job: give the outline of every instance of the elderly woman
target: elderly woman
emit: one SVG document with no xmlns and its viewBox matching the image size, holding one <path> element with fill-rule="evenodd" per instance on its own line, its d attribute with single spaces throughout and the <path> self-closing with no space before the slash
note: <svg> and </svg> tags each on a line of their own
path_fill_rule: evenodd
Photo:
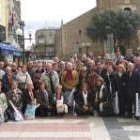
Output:
<svg viewBox="0 0 140 140">
<path fill-rule="evenodd" d="M 17 88 L 17 81 L 15 80 L 12 81 L 12 85 L 11 89 L 7 94 L 7 99 L 8 101 L 12 101 L 12 102 L 17 109 L 22 112 L 23 106 L 23 94 L 21 90 Z M 15 120 L 14 115 L 14 111 L 10 104 L 9 103 L 8 111 L 8 115 L 9 119 L 14 120 Z"/>
<path fill-rule="evenodd" d="M 2 88 L 5 94 L 6 93 L 7 95 L 7 93 L 11 88 L 12 84 L 12 80 L 16 79 L 16 76 L 12 74 L 12 70 L 11 67 L 7 67 L 6 70 L 6 72 L 2 79 L 3 88 L 2 86 Z"/>
<path fill-rule="evenodd" d="M 95 109 L 98 113 L 99 116 L 109 116 L 113 114 L 113 108 L 111 99 L 111 95 L 104 83 L 104 81 L 102 77 L 100 77 L 96 79 L 96 92 L 94 105 Z"/>
<path fill-rule="evenodd" d="M 114 76 L 114 79 L 116 84 L 115 89 L 118 93 L 119 101 L 119 112 L 120 110 L 119 116 L 124 116 L 125 112 L 125 84 L 126 72 L 126 68 L 121 64 L 120 63 L 117 67 L 116 72 Z"/>
<path fill-rule="evenodd" d="M 94 101 L 92 93 L 88 88 L 88 84 L 87 83 L 83 83 L 81 89 L 77 94 L 76 102 L 75 107 L 75 114 L 74 114 L 75 116 L 80 115 L 93 115 L 93 105 Z"/>
<path fill-rule="evenodd" d="M 27 66 L 25 65 L 23 65 L 21 71 L 17 74 L 17 78 L 18 84 L 19 89 L 24 90 L 27 88 L 27 83 L 32 83 L 32 81 L 30 76 L 27 71 Z"/>
<path fill-rule="evenodd" d="M 6 110 L 8 106 L 7 101 L 6 95 L 1 91 L 2 84 L 0 81 L 0 119 L 3 121 L 1 122 L 6 121 L 7 121 L 7 119 Z"/>
<path fill-rule="evenodd" d="M 89 88 L 92 92 L 94 95 L 95 91 L 95 87 L 97 78 L 100 77 L 96 72 L 96 71 L 93 67 L 90 71 L 90 73 L 87 78 L 87 82 L 89 86 Z"/>
<path fill-rule="evenodd" d="M 68 113 L 68 109 L 66 104 L 64 104 L 64 99 L 62 90 L 62 86 L 61 85 L 57 85 L 56 90 L 56 106 L 57 114 L 61 114 Z"/>
<path fill-rule="evenodd" d="M 33 92 L 34 87 L 32 83 L 27 83 L 27 88 L 24 93 L 23 96 L 23 112 L 25 113 L 26 108 L 28 104 L 33 105 L 31 104 L 35 104 L 35 99 L 34 90 Z"/>
<path fill-rule="evenodd" d="M 47 92 L 46 88 L 45 90 L 45 84 L 43 80 L 42 82 L 40 82 L 39 86 L 39 90 L 37 90 L 36 95 L 37 101 L 40 105 L 37 109 L 37 115 L 41 116 L 42 117 L 49 116 L 47 115 L 52 115 L 56 114 L 56 108 L 55 103 L 53 97 L 53 95 L 51 93 Z"/>
<path fill-rule="evenodd" d="M 79 82 L 77 88 L 78 92 L 80 90 L 83 83 L 87 82 L 87 67 L 83 66 L 80 71 L 79 76 Z"/>
</svg>

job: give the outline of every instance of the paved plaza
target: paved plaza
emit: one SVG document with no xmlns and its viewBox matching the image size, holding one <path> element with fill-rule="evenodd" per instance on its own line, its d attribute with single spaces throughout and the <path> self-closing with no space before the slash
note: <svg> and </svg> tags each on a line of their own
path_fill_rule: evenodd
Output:
<svg viewBox="0 0 140 140">
<path fill-rule="evenodd" d="M 42 119 L 38 118 L 35 120 L 26 121 L 20 122 L 11 122 L 5 123 L 0 126 L 0 140 L 140 140 L 140 122 L 136 120 L 132 119 L 124 119 L 112 117 L 110 118 L 90 117 L 82 117 L 84 118 L 79 117 L 75 118 L 76 117 L 71 117 L 63 116 L 65 117 L 44 118 Z"/>
</svg>

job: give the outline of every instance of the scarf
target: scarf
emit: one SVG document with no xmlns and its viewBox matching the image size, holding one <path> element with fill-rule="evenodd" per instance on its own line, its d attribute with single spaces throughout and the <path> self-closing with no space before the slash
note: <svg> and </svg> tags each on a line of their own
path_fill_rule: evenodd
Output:
<svg viewBox="0 0 140 140">
<path fill-rule="evenodd" d="M 99 99 L 102 99 L 103 95 L 103 88 L 106 86 L 102 85 L 99 90 L 99 92 L 96 92 L 96 97 L 95 101 L 99 101 Z"/>
<path fill-rule="evenodd" d="M 72 70 L 67 70 L 66 74 L 64 80 L 65 78 L 65 81 L 69 80 L 67 81 L 72 80 L 73 80 L 73 77 Z"/>
</svg>

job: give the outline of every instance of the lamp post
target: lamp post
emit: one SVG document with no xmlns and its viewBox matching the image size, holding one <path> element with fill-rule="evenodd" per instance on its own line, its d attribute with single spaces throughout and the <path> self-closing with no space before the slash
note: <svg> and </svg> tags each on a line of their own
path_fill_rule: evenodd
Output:
<svg viewBox="0 0 140 140">
<path fill-rule="evenodd" d="M 25 40 L 29 40 L 31 44 L 32 36 L 32 32 L 30 29 L 28 32 L 29 38 L 25 38 L 24 35 L 24 29 L 22 28 L 23 29 L 19 28 L 18 28 L 16 32 L 16 33 L 18 37 L 18 41 L 19 39 L 22 43 L 23 49 L 23 62 L 25 62 Z"/>
</svg>

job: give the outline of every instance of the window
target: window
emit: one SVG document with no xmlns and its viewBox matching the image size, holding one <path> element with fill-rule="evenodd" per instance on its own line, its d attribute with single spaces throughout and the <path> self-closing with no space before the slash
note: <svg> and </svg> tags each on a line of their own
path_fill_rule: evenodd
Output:
<svg viewBox="0 0 140 140">
<path fill-rule="evenodd" d="M 78 40 L 76 43 L 77 44 L 79 44 Z"/>
<path fill-rule="evenodd" d="M 42 35 L 38 37 L 38 43 L 41 44 L 45 44 L 45 37 Z"/>
<path fill-rule="evenodd" d="M 82 35 L 82 30 L 79 30 L 79 35 Z"/>
</svg>

